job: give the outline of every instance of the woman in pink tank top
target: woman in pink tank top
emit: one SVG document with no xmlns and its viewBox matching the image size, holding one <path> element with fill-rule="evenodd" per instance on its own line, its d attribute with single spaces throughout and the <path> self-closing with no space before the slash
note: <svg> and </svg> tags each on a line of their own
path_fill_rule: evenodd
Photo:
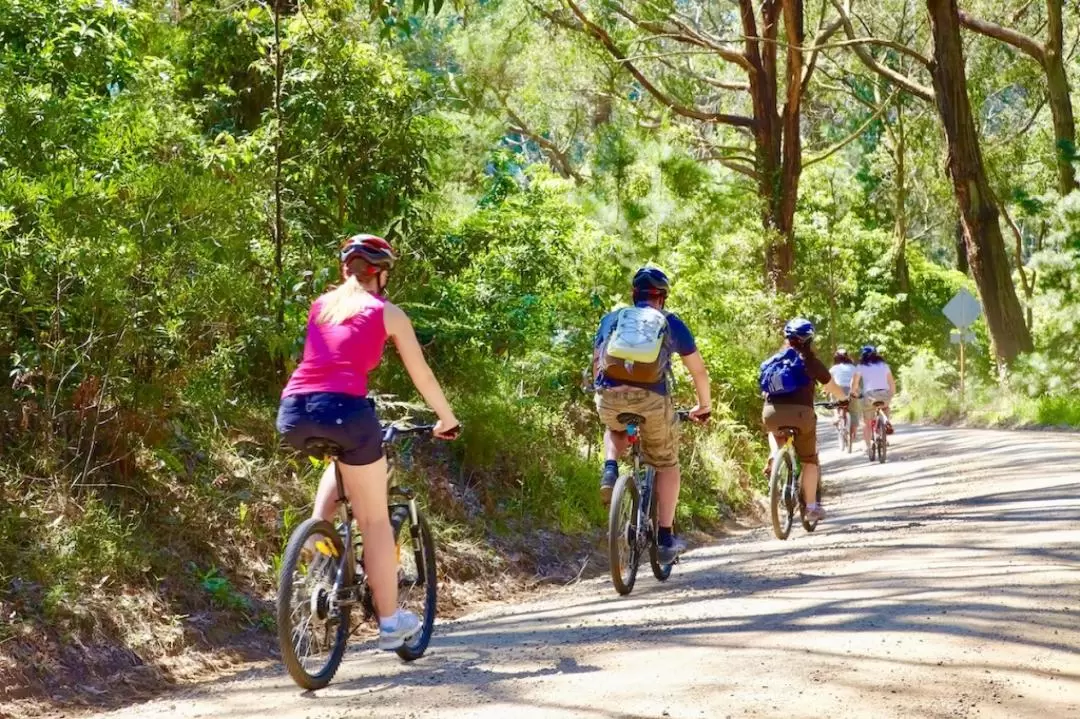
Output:
<svg viewBox="0 0 1080 719">
<path fill-rule="evenodd" d="M 380 363 L 387 338 L 392 339 L 415 386 L 439 418 L 433 434 L 446 440 L 455 438 L 460 425 L 427 363 L 406 313 L 382 297 L 396 256 L 386 240 L 372 235 L 356 235 L 345 242 L 340 254 L 344 283 L 315 300 L 309 314 L 303 358 L 283 390 L 276 427 L 287 442 L 303 452 L 309 439 L 329 439 L 343 448 L 337 464 L 359 529 L 364 539 L 364 564 L 380 619 L 380 648 L 395 650 L 422 629 L 418 616 L 398 608 L 395 545 L 387 508 L 387 466 L 382 447 L 382 431 L 372 402 L 367 398 L 369 373 Z M 338 496 L 334 469 L 331 465 L 320 479 L 312 516 L 332 521 Z"/>
</svg>

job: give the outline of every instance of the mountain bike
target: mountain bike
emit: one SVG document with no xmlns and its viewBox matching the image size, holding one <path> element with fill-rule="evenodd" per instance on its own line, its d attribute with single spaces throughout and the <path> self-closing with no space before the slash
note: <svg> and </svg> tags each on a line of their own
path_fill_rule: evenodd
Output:
<svg viewBox="0 0 1080 719">
<path fill-rule="evenodd" d="M 625 425 L 632 456 L 633 468 L 631 473 L 620 476 L 613 489 L 609 513 L 609 556 L 613 585 L 620 596 L 629 594 L 634 586 L 642 555 L 647 549 L 654 578 L 663 582 L 669 577 L 678 556 L 672 563 L 660 563 L 658 539 L 658 513 L 655 486 L 656 469 L 645 463 L 640 441 L 640 428 L 645 422 L 645 418 L 637 414 L 625 412 L 617 415 L 617 421 Z M 678 410 L 676 414 L 678 421 L 683 422 L 690 418 L 689 410 Z M 709 414 L 699 416 L 698 421 L 707 421 Z"/>
<path fill-rule="evenodd" d="M 846 452 L 851 453 L 856 427 L 851 418 L 850 413 L 847 407 L 840 406 L 836 409 L 838 413 L 836 425 L 838 437 L 839 448 L 841 452 Z"/>
<path fill-rule="evenodd" d="M 798 509 L 802 525 L 807 532 L 814 532 L 818 523 L 818 519 L 810 520 L 807 515 L 807 509 L 801 491 L 801 481 L 802 468 L 793 444 L 799 431 L 796 427 L 782 427 L 775 433 L 782 442 L 774 457 L 769 479 L 770 501 L 770 515 L 775 536 L 782 540 L 788 539 L 793 523 L 795 510 Z M 814 406 L 835 409 L 843 404 L 836 402 L 819 402 Z M 820 501 L 821 483 L 819 479 L 815 501 Z"/>
<path fill-rule="evenodd" d="M 353 531 L 353 517 L 337 462 L 342 447 L 324 439 L 309 440 L 306 449 L 310 457 L 333 457 L 338 494 L 337 523 L 315 518 L 306 519 L 292 533 L 283 557 L 277 600 L 278 637 L 283 661 L 295 683 L 307 690 L 320 689 L 330 683 L 342 660 L 349 637 L 363 622 L 351 623 L 352 611 L 359 606 L 364 620 L 378 622 L 373 597 L 364 572 L 362 537 Z M 411 489 L 392 485 L 394 465 L 391 447 L 409 435 L 430 435 L 435 425 L 404 425 L 383 424 L 383 442 L 387 452 L 391 485 L 388 504 L 397 552 L 399 605 L 414 612 L 422 619 L 422 630 L 395 651 L 405 662 L 422 657 L 431 639 L 437 604 L 435 546 L 431 531 Z"/>
<path fill-rule="evenodd" d="M 888 418 L 884 411 L 886 403 L 882 401 L 874 401 L 875 415 L 871 422 L 871 442 L 868 452 L 869 461 L 873 462 L 876 458 L 879 463 L 885 463 L 886 458 Z"/>
</svg>

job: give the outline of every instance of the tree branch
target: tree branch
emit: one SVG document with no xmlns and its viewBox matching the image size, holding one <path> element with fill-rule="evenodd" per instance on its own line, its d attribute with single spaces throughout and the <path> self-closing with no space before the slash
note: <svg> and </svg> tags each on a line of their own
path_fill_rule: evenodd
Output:
<svg viewBox="0 0 1080 719">
<path fill-rule="evenodd" d="M 716 122 L 735 126 L 750 127 L 754 126 L 754 120 L 750 117 L 705 111 L 695 108 L 682 105 L 647 79 L 644 75 L 627 57 L 614 41 L 606 30 L 589 20 L 579 6 L 572 0 L 563 0 L 585 30 L 602 44 L 612 57 L 624 67 L 656 100 L 676 114 L 692 119 L 708 122 Z"/>
<path fill-rule="evenodd" d="M 892 69 L 877 62 L 863 44 L 853 44 L 852 48 L 858 58 L 866 67 L 916 96 L 928 102 L 934 102 L 934 94 L 933 90 Z M 847 9 L 839 0 L 830 0 L 839 14 L 845 33 L 849 40 L 858 40 Z"/>
<path fill-rule="evenodd" d="M 1000 41 L 1020 50 L 1041 64 L 1045 62 L 1046 51 L 1044 46 L 1034 39 L 1013 29 L 1004 27 L 995 23 L 977 18 L 962 10 L 958 14 L 961 25 L 966 28 L 977 33 Z"/>
<path fill-rule="evenodd" d="M 805 160 L 802 165 L 803 169 L 826 159 L 856 139 L 874 122 L 881 117 L 900 91 L 897 88 L 888 99 L 877 108 L 875 112 L 852 133 L 846 138 L 835 144 L 818 156 Z"/>
<path fill-rule="evenodd" d="M 805 67 L 801 84 L 801 94 L 805 95 L 809 86 L 810 80 L 816 68 L 816 64 L 819 54 L 830 37 L 842 27 L 842 20 L 836 20 L 827 28 L 817 36 L 809 58 Z"/>
<path fill-rule="evenodd" d="M 565 152 L 553 141 L 539 133 L 532 131 L 528 125 L 510 106 L 508 101 L 504 98 L 500 98 L 503 106 L 512 123 L 512 130 L 527 137 L 537 143 L 563 176 L 574 179 L 578 184 L 582 184 L 585 180 L 573 166 Z"/>
<path fill-rule="evenodd" d="M 637 17 L 621 4 L 613 4 L 615 12 L 625 18 L 636 26 L 653 33 L 687 44 L 709 49 L 716 55 L 727 61 L 738 65 L 748 71 L 752 71 L 752 66 L 745 56 L 739 53 L 723 47 L 717 42 L 723 42 L 705 36 L 694 28 L 669 15 L 667 19 L 675 27 L 675 31 L 661 23 L 641 19 Z"/>
</svg>

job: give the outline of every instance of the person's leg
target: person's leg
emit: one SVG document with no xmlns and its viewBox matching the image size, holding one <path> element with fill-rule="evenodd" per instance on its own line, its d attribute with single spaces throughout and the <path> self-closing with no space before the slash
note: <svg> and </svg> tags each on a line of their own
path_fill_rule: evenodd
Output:
<svg viewBox="0 0 1080 719">
<path fill-rule="evenodd" d="M 613 430 L 610 427 L 606 429 L 604 436 L 605 461 L 616 461 L 624 455 L 629 445 L 626 431 Z"/>
<path fill-rule="evenodd" d="M 800 459 L 801 469 L 800 483 L 802 490 L 802 499 L 810 517 L 819 518 L 823 517 L 823 513 L 817 501 L 820 473 L 816 434 L 817 418 L 812 407 L 798 407 L 791 409 L 794 418 L 789 422 L 799 430 L 795 440 L 795 449 Z"/>
<path fill-rule="evenodd" d="M 624 394 L 616 392 L 598 392 L 595 399 L 596 408 L 601 421 L 605 424 L 604 443 L 604 466 L 602 473 L 600 486 L 602 503 L 606 506 L 610 504 L 612 492 L 618 477 L 618 461 L 625 453 L 629 445 L 625 426 L 618 423 L 616 417 L 621 411 L 632 411 L 625 408 Z"/>
<path fill-rule="evenodd" d="M 312 517 L 329 521 L 333 521 L 339 496 L 337 490 L 334 463 L 330 461 L 321 476 L 313 505 Z"/>
<path fill-rule="evenodd" d="M 384 457 L 370 464 L 360 466 L 340 464 L 344 485 L 351 504 L 358 529 L 363 538 L 364 548 L 363 559 L 365 572 L 373 593 L 377 612 L 381 618 L 388 618 L 393 616 L 398 607 L 397 588 L 397 567 L 393 534 L 388 514 L 387 465 Z"/>
<path fill-rule="evenodd" d="M 681 471 L 678 465 L 657 470 L 656 474 L 659 527 L 672 529 L 676 513 L 681 484 Z"/>
<path fill-rule="evenodd" d="M 637 412 L 647 419 L 642 436 L 643 443 L 642 448 L 645 461 L 656 469 L 656 491 L 658 530 L 658 544 L 661 550 L 661 563 L 671 563 L 679 553 L 685 549 L 685 544 L 675 537 L 673 530 L 681 484 L 681 474 L 678 457 L 678 435 L 673 403 L 669 397 L 649 392 L 643 398 Z"/>
</svg>

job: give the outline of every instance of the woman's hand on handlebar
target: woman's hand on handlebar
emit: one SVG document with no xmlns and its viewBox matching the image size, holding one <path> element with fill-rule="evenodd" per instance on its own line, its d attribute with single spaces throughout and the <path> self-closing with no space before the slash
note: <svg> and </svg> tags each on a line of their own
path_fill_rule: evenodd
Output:
<svg viewBox="0 0 1080 719">
<path fill-rule="evenodd" d="M 445 422 L 441 419 L 437 421 L 432 431 L 433 435 L 437 438 L 445 440 L 454 440 L 460 435 L 461 429 L 461 424 L 455 418 L 450 422 Z"/>
</svg>

